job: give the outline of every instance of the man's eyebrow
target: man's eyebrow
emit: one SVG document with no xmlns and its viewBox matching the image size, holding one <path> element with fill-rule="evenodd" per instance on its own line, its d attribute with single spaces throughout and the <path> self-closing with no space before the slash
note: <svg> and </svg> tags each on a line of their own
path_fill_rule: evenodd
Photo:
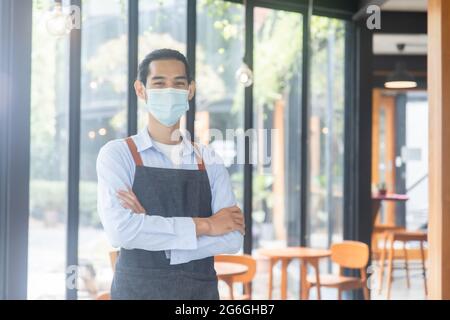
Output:
<svg viewBox="0 0 450 320">
<path fill-rule="evenodd" d="M 187 80 L 187 77 L 185 76 L 179 76 L 175 77 L 175 80 Z"/>
<path fill-rule="evenodd" d="M 152 79 L 150 80 L 163 80 L 167 78 L 163 76 L 154 76 L 150 78 Z"/>
</svg>

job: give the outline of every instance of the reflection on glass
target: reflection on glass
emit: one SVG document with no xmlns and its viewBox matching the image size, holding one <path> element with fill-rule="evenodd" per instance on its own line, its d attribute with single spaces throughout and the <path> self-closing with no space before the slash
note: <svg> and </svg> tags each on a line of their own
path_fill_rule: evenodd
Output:
<svg viewBox="0 0 450 320">
<path fill-rule="evenodd" d="M 235 73 L 241 64 L 243 53 L 243 5 L 223 2 L 212 2 L 203 0 L 198 2 L 197 9 L 197 61 L 196 80 L 197 84 L 195 128 L 196 139 L 202 143 L 209 144 L 222 158 L 229 172 L 238 202 L 242 208 L 243 186 L 243 165 L 237 163 L 237 154 L 244 151 L 238 149 L 237 140 L 231 135 L 227 135 L 227 129 L 232 131 L 243 128 L 244 93 L 243 89 L 235 79 Z"/>
<path fill-rule="evenodd" d="M 68 37 L 59 38 L 49 34 L 46 25 L 46 18 L 55 1 L 49 0 L 33 1 L 32 67 L 31 82 L 31 120 L 30 199 L 29 235 L 28 258 L 28 299 L 65 299 L 65 263 L 67 203 L 67 157 L 68 83 Z"/>
<path fill-rule="evenodd" d="M 254 126 L 257 130 L 257 142 L 253 144 L 253 158 L 257 160 L 253 175 L 253 244 L 255 248 L 294 245 L 299 243 L 299 194 L 300 190 L 299 181 L 300 121 L 301 95 L 300 91 L 302 52 L 302 14 L 260 8 L 256 8 L 254 12 L 254 52 L 258 53 L 254 56 Z"/>
<path fill-rule="evenodd" d="M 100 291 L 109 291 L 112 277 L 112 271 L 109 261 L 108 253 L 111 249 L 103 231 L 97 211 L 97 178 L 95 165 L 99 149 L 107 142 L 113 139 L 125 137 L 127 133 L 126 121 L 127 115 L 127 9 L 124 1 L 94 0 L 83 0 L 82 69 L 81 123 L 80 176 L 80 218 L 79 241 L 79 263 L 80 267 L 78 283 L 79 287 L 78 295 L 80 299 L 93 299 Z"/>
<path fill-rule="evenodd" d="M 344 167 L 344 132 L 345 72 L 344 68 L 345 40 L 345 21 L 325 17 L 313 16 L 311 23 L 311 94 L 309 128 L 309 154 L 308 221 L 308 228 L 307 241 L 310 246 L 328 248 L 331 243 L 342 240 L 343 226 L 343 189 Z"/>
<path fill-rule="evenodd" d="M 299 245 L 300 239 L 300 145 L 302 56 L 302 14 L 262 8 L 255 8 L 254 13 L 254 81 L 254 127 L 257 131 L 252 144 L 251 157 L 254 164 L 253 181 L 253 206 L 252 219 L 254 254 L 258 257 L 258 248 L 269 248 Z M 266 298 L 267 273 L 260 274 L 255 284 L 257 291 L 261 294 L 260 298 Z M 295 279 L 299 275 L 297 262 L 292 262 L 288 271 L 288 279 Z M 288 296 L 298 296 L 298 287 L 290 285 Z M 264 271 L 268 269 L 267 261 L 259 257 L 258 262 Z M 276 269 L 275 274 L 281 271 Z M 281 267 L 277 263 L 276 268 Z"/>
<path fill-rule="evenodd" d="M 146 55 L 156 49 L 168 48 L 177 50 L 186 55 L 186 33 L 187 15 L 186 11 L 187 5 L 187 0 L 162 0 L 156 1 L 150 0 L 140 0 L 139 5 L 139 62 L 143 60 Z M 138 104 L 138 130 L 145 127 L 148 121 L 148 114 L 145 110 L 144 102 L 139 99 Z M 181 128 L 185 128 L 185 116 L 181 121 Z"/>
</svg>

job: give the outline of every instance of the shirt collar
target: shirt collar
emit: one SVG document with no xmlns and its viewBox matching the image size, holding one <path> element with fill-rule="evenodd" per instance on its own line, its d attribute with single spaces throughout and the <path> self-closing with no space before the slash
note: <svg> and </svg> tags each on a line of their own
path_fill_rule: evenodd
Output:
<svg viewBox="0 0 450 320">
<path fill-rule="evenodd" d="M 137 149 L 138 152 L 141 152 L 147 149 L 154 147 L 154 144 L 152 139 L 147 129 L 146 125 L 144 128 L 139 131 L 135 138 L 135 142 Z M 181 135 L 183 139 L 182 141 L 183 147 L 183 155 L 190 155 L 194 151 L 193 148 L 192 143 L 187 139 L 185 134 L 181 130 Z"/>
</svg>

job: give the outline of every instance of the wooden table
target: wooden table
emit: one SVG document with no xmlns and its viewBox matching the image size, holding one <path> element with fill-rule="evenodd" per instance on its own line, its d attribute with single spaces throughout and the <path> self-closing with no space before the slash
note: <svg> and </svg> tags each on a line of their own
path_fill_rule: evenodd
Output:
<svg viewBox="0 0 450 320">
<path fill-rule="evenodd" d="M 410 199 L 407 195 L 393 194 L 384 194 L 386 195 L 379 194 L 375 194 L 373 195 L 372 196 L 372 212 L 373 226 L 375 226 L 376 220 L 381 206 L 381 202 L 384 201 L 391 201 L 404 202 Z"/>
<path fill-rule="evenodd" d="M 301 264 L 300 267 L 300 299 L 307 299 L 307 294 L 306 290 L 307 282 L 307 267 L 309 262 L 315 270 L 317 285 L 317 293 L 318 299 L 321 299 L 320 289 L 319 268 L 319 259 L 328 257 L 332 254 L 329 250 L 323 249 L 317 249 L 302 247 L 284 247 L 286 248 L 263 249 L 258 250 L 258 253 L 269 258 L 270 265 L 269 276 L 269 294 L 268 296 L 270 301 L 272 299 L 273 283 L 273 266 L 280 260 L 282 264 L 281 269 L 281 300 L 287 300 L 287 269 L 290 262 L 294 259 L 299 259 Z"/>
<path fill-rule="evenodd" d="M 244 265 L 230 262 L 215 262 L 214 265 L 218 279 L 224 281 L 227 285 L 229 289 L 230 297 L 231 300 L 234 300 L 233 287 L 234 281 L 233 277 L 239 275 L 245 274 L 248 270 L 248 267 Z"/>
<path fill-rule="evenodd" d="M 373 194 L 372 197 L 372 237 L 371 241 L 372 245 L 372 252 L 378 252 L 378 246 L 377 239 L 378 235 L 382 235 L 384 243 L 386 244 L 388 232 L 400 230 L 405 228 L 396 225 L 382 224 L 377 224 L 376 222 L 381 206 L 382 201 L 389 201 L 404 202 L 410 199 L 407 195 L 395 194 Z"/>
</svg>

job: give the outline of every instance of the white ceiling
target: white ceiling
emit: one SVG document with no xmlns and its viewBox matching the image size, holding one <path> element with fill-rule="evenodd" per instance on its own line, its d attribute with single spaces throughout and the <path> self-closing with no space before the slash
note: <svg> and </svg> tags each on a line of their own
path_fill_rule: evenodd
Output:
<svg viewBox="0 0 450 320">
<path fill-rule="evenodd" d="M 397 48 L 397 44 L 401 43 L 405 43 L 405 48 L 402 55 L 427 55 L 427 34 L 373 34 L 373 54 L 386 54 L 391 55 L 400 54 Z"/>
<path fill-rule="evenodd" d="M 426 12 L 427 10 L 427 0 L 388 0 L 388 1 L 384 3 L 380 8 L 384 11 L 401 11 L 422 12 Z"/>
</svg>

